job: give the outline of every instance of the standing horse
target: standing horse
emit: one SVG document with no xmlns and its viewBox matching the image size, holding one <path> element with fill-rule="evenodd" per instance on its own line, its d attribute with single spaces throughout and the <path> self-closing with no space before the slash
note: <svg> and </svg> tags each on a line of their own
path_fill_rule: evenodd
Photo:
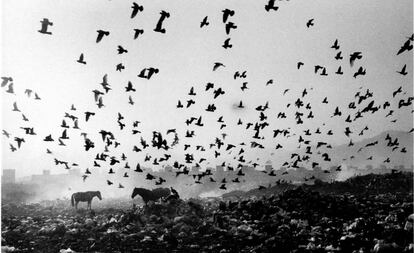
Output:
<svg viewBox="0 0 414 253">
<path fill-rule="evenodd" d="M 170 189 L 166 188 L 157 188 L 153 190 L 152 191 L 144 188 L 134 188 L 133 192 L 131 196 L 132 200 L 136 195 L 140 195 L 142 198 L 146 206 L 149 201 L 155 201 L 161 198 L 166 197 L 170 195 Z"/>
<path fill-rule="evenodd" d="M 74 205 L 76 210 L 79 202 L 88 202 L 87 204 L 87 208 L 91 209 L 91 204 L 92 200 L 96 195 L 101 201 L 102 199 L 100 191 L 89 191 L 85 192 L 77 192 L 71 195 L 71 203 L 73 207 Z"/>
</svg>

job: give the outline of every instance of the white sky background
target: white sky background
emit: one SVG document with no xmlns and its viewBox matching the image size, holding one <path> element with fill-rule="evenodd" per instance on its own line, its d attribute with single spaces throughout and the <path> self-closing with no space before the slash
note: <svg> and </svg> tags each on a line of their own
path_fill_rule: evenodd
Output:
<svg viewBox="0 0 414 253">
<path fill-rule="evenodd" d="M 392 100 L 392 92 L 402 85 L 405 94 L 401 98 L 412 96 L 413 70 L 412 50 L 396 57 L 396 53 L 413 31 L 413 0 L 388 1 L 382 0 L 357 1 L 307 0 L 275 1 L 280 10 L 267 12 L 263 8 L 267 1 L 137 1 L 145 8 L 134 19 L 130 18 L 132 1 L 23 1 L 7 0 L 2 2 L 1 76 L 13 76 L 16 95 L 1 92 L 2 127 L 14 136 L 24 137 L 26 141 L 18 151 L 13 153 L 9 151 L 9 140 L 2 136 L 2 168 L 15 168 L 18 176 L 40 173 L 42 169 L 51 168 L 53 173 L 63 172 L 62 167 L 54 167 L 53 158 L 77 162 L 83 168 L 92 166 L 95 154 L 104 148 L 98 133 L 101 129 L 112 130 L 122 146 L 112 154 L 126 153 L 131 160 L 130 164 L 143 160 L 145 153 L 132 154 L 132 146 L 139 143 L 139 137 L 130 135 L 134 119 L 141 121 L 140 130 L 149 142 L 153 130 L 165 132 L 169 128 L 177 128 L 181 139 L 180 146 L 170 152 L 183 159 L 182 143 L 207 145 L 223 132 L 228 133 L 228 143 L 249 142 L 253 132 L 235 124 L 240 117 L 244 123 L 257 121 L 259 114 L 253 109 L 269 100 L 271 109 L 265 113 L 269 118 L 270 128 L 264 131 L 266 151 L 253 151 L 245 156 L 262 158 L 263 165 L 278 142 L 290 149 L 296 149 L 297 139 L 289 141 L 272 139 L 272 129 L 289 127 L 298 134 L 307 127 L 314 131 L 319 125 L 322 131 L 332 129 L 336 134 L 328 139 L 333 145 L 349 142 L 343 133 L 343 120 L 329 118 L 338 105 L 347 116 L 347 106 L 361 86 L 374 92 L 377 106 L 387 100 L 396 106 L 399 99 Z M 411 106 L 394 113 L 395 124 L 384 118 L 386 111 L 381 111 L 351 125 L 357 133 L 367 124 L 370 129 L 363 138 L 370 137 L 390 129 L 408 130 L 412 128 Z M 80 117 L 80 131 L 70 129 L 66 148 L 41 141 L 49 133 L 56 139 L 62 132 L 60 125 L 65 111 Z M 294 108 L 286 109 L 286 104 L 297 99 L 305 87 L 308 91 L 305 101 L 311 103 L 315 118 L 298 127 L 293 120 Z M 98 109 L 94 102 L 92 89 L 101 89 L 100 83 L 105 72 L 113 90 L 104 96 L 104 108 Z M 226 36 L 221 11 L 226 8 L 235 10 L 235 16 L 228 18 L 239 27 Z M 172 14 L 164 23 L 166 34 L 153 32 L 162 9 Z M 97 146 L 88 153 L 84 151 L 79 132 L 87 132 Z M 226 94 L 213 101 L 212 91 L 204 92 L 206 82 L 215 82 L 215 88 L 222 87 Z M 138 78 L 137 74 L 145 67 L 156 67 L 161 71 L 150 80 Z M 204 127 L 185 126 L 184 121 L 189 117 L 203 115 Z M 38 34 L 43 17 L 54 23 L 49 29 L 54 35 Z M 178 99 L 185 103 L 188 98 L 193 98 L 197 103 L 188 109 L 175 109 Z M 355 51 L 361 51 L 363 56 L 351 70 L 348 56 Z M 118 111 L 124 115 L 128 128 L 120 132 L 116 121 Z M 329 47 L 338 39 L 344 60 L 335 61 L 336 51 Z M 325 77 L 313 74 L 315 64 L 326 66 L 329 75 Z M 24 93 L 26 88 L 37 92 L 43 100 L 29 99 Z M 20 113 L 11 112 L 13 101 L 31 121 L 23 122 Z M 95 40 L 99 29 L 111 31 L 98 45 Z M 33 126 L 38 136 L 26 136 L 20 127 Z M 247 79 L 233 80 L 233 72 L 247 70 Z M 367 76 L 351 77 L 360 65 L 367 69 Z M 275 120 L 278 111 L 284 111 L 291 115 L 286 121 Z M 184 135 L 187 129 L 196 130 L 196 138 L 187 141 Z M 223 114 L 227 127 L 221 132 L 216 121 Z M 138 92 L 125 94 L 124 89 L 129 80 Z M 84 122 L 84 111 L 97 112 L 88 123 Z M 246 104 L 246 110 L 234 110 L 233 105 L 241 100 Z M 227 66 L 212 73 L 213 62 L 222 62 Z M 225 50 L 221 44 L 230 36 L 233 48 Z M 134 28 L 144 29 L 144 34 L 133 41 Z M 215 103 L 218 109 L 213 113 L 204 111 L 209 103 Z M 395 72 L 407 64 L 408 75 L 403 76 Z M 121 45 L 130 52 L 121 55 L 117 54 L 117 45 Z M 86 66 L 75 62 L 82 52 L 85 56 Z M 200 29 L 200 22 L 207 15 L 210 25 Z M 333 74 L 340 64 L 344 72 L 343 77 Z M 126 68 L 121 72 L 115 71 L 115 66 L 122 62 Z M 240 87 L 243 81 L 248 81 L 248 90 L 241 92 Z M 198 96 L 191 97 L 187 94 L 193 85 Z M 188 150 L 198 158 L 212 156 Z M 128 95 L 132 95 L 136 104 L 132 107 L 128 103 Z M 312 17 L 315 25 L 308 29 L 305 24 Z M 296 67 L 298 61 L 306 63 L 299 71 Z M 330 105 L 320 104 L 326 95 Z M 54 156 L 46 155 L 46 147 L 54 152 Z M 274 79 L 274 85 L 264 86 L 269 79 Z M 69 111 L 71 104 L 77 108 L 77 112 Z M 223 161 L 210 160 L 211 166 Z M 282 162 L 272 158 L 276 167 Z M 289 92 L 283 97 L 282 92 L 288 88 Z"/>
</svg>

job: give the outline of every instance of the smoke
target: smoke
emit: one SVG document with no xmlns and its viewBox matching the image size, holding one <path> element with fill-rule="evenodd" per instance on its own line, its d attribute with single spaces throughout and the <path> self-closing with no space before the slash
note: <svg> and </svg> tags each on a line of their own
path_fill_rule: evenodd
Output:
<svg viewBox="0 0 414 253">
<path fill-rule="evenodd" d="M 200 198 L 218 197 L 220 197 L 221 196 L 223 192 L 217 191 L 218 190 L 214 190 L 210 191 L 204 192 L 199 195 Z"/>
<path fill-rule="evenodd" d="M 349 167 L 345 164 L 341 164 L 341 171 L 337 174 L 336 179 L 336 181 L 344 181 L 353 176 L 357 174 L 356 170 L 351 167 Z"/>
</svg>

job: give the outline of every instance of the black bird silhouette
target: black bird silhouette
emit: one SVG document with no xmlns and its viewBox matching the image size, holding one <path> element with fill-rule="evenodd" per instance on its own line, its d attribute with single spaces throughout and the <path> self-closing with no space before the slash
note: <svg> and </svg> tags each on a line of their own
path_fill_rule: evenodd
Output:
<svg viewBox="0 0 414 253">
<path fill-rule="evenodd" d="M 11 77 L 1 77 L 2 79 L 1 87 L 3 87 L 7 85 L 9 83 L 7 82 L 12 82 L 13 80 L 13 78 Z"/>
<path fill-rule="evenodd" d="M 335 60 L 342 60 L 343 58 L 341 54 L 343 53 L 340 51 L 335 55 Z"/>
<path fill-rule="evenodd" d="M 121 63 L 120 63 L 116 65 L 116 71 L 117 71 L 121 72 L 124 68 L 125 70 L 125 66 Z"/>
<path fill-rule="evenodd" d="M 231 48 L 232 48 L 232 46 L 234 45 L 230 44 L 230 39 L 232 38 L 228 38 L 223 42 L 225 43 L 221 46 L 226 49 Z"/>
<path fill-rule="evenodd" d="M 308 20 L 308 22 L 306 24 L 307 28 L 311 27 L 309 26 L 314 26 L 314 22 L 313 24 L 314 19 L 312 19 Z"/>
<path fill-rule="evenodd" d="M 269 84 L 273 84 L 273 79 L 271 79 L 266 82 L 266 86 L 271 85 Z"/>
<path fill-rule="evenodd" d="M 213 71 L 215 71 L 220 67 L 225 67 L 225 65 L 224 64 L 219 62 L 215 62 L 213 67 Z"/>
<path fill-rule="evenodd" d="M 228 36 L 229 34 L 231 30 L 231 29 L 235 29 L 238 27 L 232 22 L 228 22 L 225 26 L 225 31 Z"/>
<path fill-rule="evenodd" d="M 402 71 L 397 71 L 397 73 L 398 73 L 405 76 L 406 75 L 409 73 L 406 71 L 406 63 L 401 70 Z"/>
<path fill-rule="evenodd" d="M 11 151 L 14 152 L 17 150 L 12 144 L 9 144 L 10 146 Z"/>
<path fill-rule="evenodd" d="M 40 33 L 47 34 L 51 35 L 52 33 L 47 31 L 49 26 L 53 26 L 53 23 L 51 22 L 46 18 L 39 22 L 42 24 L 41 28 L 42 29 L 37 31 Z"/>
<path fill-rule="evenodd" d="M 317 74 L 320 69 L 324 69 L 324 67 L 319 65 L 315 65 L 314 70 L 315 75 L 316 74 L 316 72 Z"/>
<path fill-rule="evenodd" d="M 66 146 L 66 145 L 59 137 L 58 142 L 59 140 L 59 145 L 62 146 Z"/>
<path fill-rule="evenodd" d="M 136 90 L 133 86 L 131 81 L 128 81 L 128 85 L 125 87 L 126 91 L 126 92 L 130 92 L 131 91 L 136 92 Z"/>
<path fill-rule="evenodd" d="M 336 70 L 335 74 L 342 75 L 343 73 L 341 67 L 342 66 L 339 66 L 337 72 Z"/>
<path fill-rule="evenodd" d="M 3 130 L 2 134 L 8 138 L 10 137 L 10 134 L 5 130 Z"/>
<path fill-rule="evenodd" d="M 406 51 L 409 51 L 413 49 L 413 45 L 411 43 L 412 40 L 410 39 L 408 40 L 407 40 L 399 50 L 397 53 L 397 55 L 398 55 Z"/>
<path fill-rule="evenodd" d="M 322 70 L 321 74 L 319 75 L 323 76 L 327 76 L 328 75 L 326 71 L 326 70 L 325 66 Z"/>
<path fill-rule="evenodd" d="M 356 59 L 361 59 L 362 57 L 362 53 L 360 52 L 355 52 L 351 54 L 350 57 L 350 65 L 352 68 Z"/>
<path fill-rule="evenodd" d="M 191 87 L 189 92 L 188 95 L 193 96 L 197 95 L 196 94 L 194 91 L 194 87 Z"/>
<path fill-rule="evenodd" d="M 360 75 L 365 75 L 366 73 L 366 69 L 363 69 L 362 66 L 358 69 L 358 71 L 354 73 L 353 77 L 355 78 Z"/>
<path fill-rule="evenodd" d="M 208 16 L 204 17 L 204 18 L 200 24 L 200 28 L 205 27 L 203 26 L 208 26 L 209 24 L 208 20 Z"/>
<path fill-rule="evenodd" d="M 78 60 L 77 61 L 77 62 L 82 64 L 86 64 L 86 61 L 84 61 L 84 55 L 82 52 Z"/>
<path fill-rule="evenodd" d="M 183 106 L 180 100 L 179 99 L 176 107 L 179 108 L 183 108 Z M 188 107 L 188 106 L 187 105 L 187 107 Z"/>
<path fill-rule="evenodd" d="M 349 127 L 346 127 L 345 131 L 345 135 L 348 137 L 350 136 L 348 135 L 352 133 L 352 132 Z"/>
<path fill-rule="evenodd" d="M 16 137 L 13 139 L 17 142 L 18 148 L 20 148 L 22 143 L 25 142 L 24 138 Z"/>
<path fill-rule="evenodd" d="M 103 77 L 103 79 L 102 83 L 100 83 L 104 89 L 107 94 L 109 90 L 111 90 L 110 86 L 107 79 L 108 79 L 108 77 L 106 73 Z M 99 95 L 103 95 L 103 93 L 99 91 L 95 90 L 93 91 L 95 94 L 95 101 L 97 101 Z"/>
<path fill-rule="evenodd" d="M 93 112 L 86 111 L 85 114 L 85 118 L 86 116 L 85 120 L 87 122 L 90 118 L 90 116 L 94 116 L 96 114 Z"/>
<path fill-rule="evenodd" d="M 205 91 L 209 91 L 207 90 L 214 88 L 214 83 L 208 82 L 206 85 Z"/>
<path fill-rule="evenodd" d="M 340 47 L 338 43 L 338 42 L 337 38 L 334 43 L 331 47 L 332 48 L 336 50 L 339 50 Z"/>
<path fill-rule="evenodd" d="M 279 7 L 277 6 L 275 6 L 275 0 L 269 0 L 267 4 L 265 5 L 265 9 L 268 13 L 271 10 L 277 11 Z"/>
<path fill-rule="evenodd" d="M 63 131 L 61 136 L 60 139 L 69 139 L 69 137 L 67 135 L 67 131 L 65 128 L 64 131 Z"/>
<path fill-rule="evenodd" d="M 233 16 L 235 13 L 235 11 L 233 10 L 226 9 L 222 11 L 223 13 L 223 23 L 226 23 L 228 18 L 230 17 L 228 16 Z"/>
<path fill-rule="evenodd" d="M 15 101 L 13 104 L 13 110 L 11 111 L 15 111 L 20 112 L 20 111 L 17 106 L 17 104 Z"/>
<path fill-rule="evenodd" d="M 213 94 L 214 92 L 214 99 L 215 99 L 220 95 L 222 95 L 226 93 L 220 88 L 216 89 L 218 90 L 214 90 Z"/>
<path fill-rule="evenodd" d="M 241 87 L 240 87 L 243 92 L 245 89 L 248 89 L 247 84 L 249 83 L 247 82 L 243 82 Z"/>
<path fill-rule="evenodd" d="M 297 69 L 301 69 L 299 68 L 305 64 L 302 62 L 298 62 L 297 65 Z"/>
<path fill-rule="evenodd" d="M 129 96 L 129 102 L 128 103 L 132 105 L 134 105 L 134 101 L 133 101 L 131 96 Z"/>
<path fill-rule="evenodd" d="M 143 29 L 134 29 L 134 39 L 136 39 L 140 36 L 138 35 L 142 35 L 144 32 L 144 30 Z"/>
<path fill-rule="evenodd" d="M 195 104 L 195 101 L 191 99 L 189 100 L 187 100 L 187 107 L 186 105 L 187 108 L 191 106 L 193 104 Z"/>
<path fill-rule="evenodd" d="M 69 126 L 67 125 L 65 120 L 62 120 L 62 122 L 61 127 L 64 128 L 69 128 Z"/>
<path fill-rule="evenodd" d="M 49 142 L 53 142 L 54 140 L 51 135 L 49 135 L 45 137 L 44 140 L 44 141 Z"/>
<path fill-rule="evenodd" d="M 118 49 L 116 50 L 118 50 L 118 54 L 128 53 L 128 50 L 127 50 L 120 45 L 118 45 Z"/>
<path fill-rule="evenodd" d="M 402 93 L 402 86 L 401 86 L 396 90 L 394 91 L 392 95 L 393 95 L 393 99 L 397 94 Z M 385 110 L 385 105 L 384 108 Z"/>
<path fill-rule="evenodd" d="M 154 30 L 156 32 L 164 33 L 167 31 L 163 28 L 162 27 L 163 23 L 165 19 L 170 17 L 170 13 L 167 12 L 163 10 L 160 12 L 160 16 L 161 15 Z"/>
<path fill-rule="evenodd" d="M 151 68 L 146 68 L 142 69 L 139 75 L 138 76 L 138 77 L 148 79 L 148 80 L 153 76 L 151 75 L 157 74 L 159 73 L 159 69 L 150 67 Z"/>
<path fill-rule="evenodd" d="M 141 13 L 144 9 L 144 7 L 137 4 L 138 3 L 133 2 L 133 4 L 131 8 L 133 9 L 131 15 L 131 19 L 135 17 L 140 10 Z"/>
<path fill-rule="evenodd" d="M 10 83 L 7 90 L 6 91 L 7 93 L 14 94 L 13 83 Z"/>
<path fill-rule="evenodd" d="M 343 112 L 339 111 L 339 107 L 336 107 L 336 108 L 332 117 L 335 116 L 340 116 L 343 114 L 341 113 Z"/>
<path fill-rule="evenodd" d="M 107 180 L 107 183 L 108 185 L 112 185 L 114 183 L 109 180 Z"/>
<path fill-rule="evenodd" d="M 156 178 L 156 177 L 149 173 L 147 173 L 146 176 L 146 180 L 152 180 Z"/>
<path fill-rule="evenodd" d="M 96 43 L 98 43 L 102 40 L 104 36 L 109 36 L 110 32 L 108 31 L 101 30 L 97 30 L 98 35 L 96 41 Z"/>
</svg>

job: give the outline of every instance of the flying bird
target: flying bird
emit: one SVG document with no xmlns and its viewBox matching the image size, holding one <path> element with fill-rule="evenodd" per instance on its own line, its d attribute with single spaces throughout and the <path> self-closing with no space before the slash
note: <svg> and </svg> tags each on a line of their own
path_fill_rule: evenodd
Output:
<svg viewBox="0 0 414 253">
<path fill-rule="evenodd" d="M 399 50 L 397 53 L 397 55 L 398 55 L 406 51 L 409 51 L 413 49 L 413 45 L 411 43 L 412 40 L 410 39 L 408 40 L 407 40 Z"/>
<path fill-rule="evenodd" d="M 265 9 L 268 13 L 271 10 L 277 11 L 279 7 L 277 6 L 275 6 L 275 0 L 269 0 L 267 4 L 265 5 Z"/>
<path fill-rule="evenodd" d="M 133 6 L 131 8 L 133 9 L 131 15 L 131 19 L 135 17 L 136 16 L 138 12 L 142 12 L 144 9 L 144 7 L 137 4 L 138 3 L 133 2 Z"/>
<path fill-rule="evenodd" d="M 314 19 L 312 19 L 308 20 L 308 22 L 306 24 L 307 28 L 311 27 L 309 26 L 314 26 Z"/>
<path fill-rule="evenodd" d="M 204 17 L 204 18 L 200 24 L 200 28 L 205 27 L 203 26 L 208 26 L 209 24 L 208 20 L 208 16 Z"/>
<path fill-rule="evenodd" d="M 98 35 L 96 41 L 96 43 L 98 43 L 102 40 L 104 36 L 109 36 L 110 32 L 108 31 L 101 30 L 97 30 Z"/>
<path fill-rule="evenodd" d="M 363 58 L 362 57 L 362 53 L 360 52 L 355 52 L 351 54 L 350 57 L 350 66 L 353 67 L 355 60 Z"/>
<path fill-rule="evenodd" d="M 142 35 L 144 32 L 144 30 L 143 29 L 134 29 L 134 40 L 138 38 L 140 36 L 138 35 Z"/>
<path fill-rule="evenodd" d="M 226 9 L 222 11 L 223 13 L 223 23 L 226 23 L 229 17 L 234 15 L 235 13 L 235 11 L 234 10 Z"/>
<path fill-rule="evenodd" d="M 336 50 L 339 50 L 340 47 L 338 43 L 338 42 L 337 38 L 334 43 L 331 47 L 332 48 Z"/>
<path fill-rule="evenodd" d="M 215 62 L 213 67 L 213 71 L 215 71 L 220 67 L 225 67 L 225 65 L 224 64 L 219 62 Z"/>
<path fill-rule="evenodd" d="M 20 112 L 20 111 L 17 106 L 17 104 L 15 101 L 13 104 L 13 110 L 11 111 L 15 111 Z"/>
<path fill-rule="evenodd" d="M 84 61 L 84 55 L 82 52 L 81 55 L 80 55 L 78 60 L 77 61 L 77 62 L 82 64 L 86 64 L 86 61 Z"/>
<path fill-rule="evenodd" d="M 118 50 L 118 54 L 128 53 L 128 50 L 127 50 L 120 45 L 118 45 L 118 49 L 116 50 Z"/>
<path fill-rule="evenodd" d="M 221 46 L 226 49 L 231 48 L 232 48 L 232 46 L 234 45 L 230 44 L 230 39 L 232 38 L 228 38 L 223 42 L 225 43 Z"/>
<path fill-rule="evenodd" d="M 40 22 L 42 25 L 40 30 L 37 31 L 40 33 L 45 34 L 52 35 L 52 33 L 47 31 L 49 26 L 53 26 L 53 23 L 48 20 L 48 18 L 45 18 L 41 21 Z"/>
<path fill-rule="evenodd" d="M 397 73 L 398 73 L 405 76 L 406 75 L 409 73 L 406 71 L 406 63 L 401 70 L 402 71 L 397 71 Z"/>
</svg>

